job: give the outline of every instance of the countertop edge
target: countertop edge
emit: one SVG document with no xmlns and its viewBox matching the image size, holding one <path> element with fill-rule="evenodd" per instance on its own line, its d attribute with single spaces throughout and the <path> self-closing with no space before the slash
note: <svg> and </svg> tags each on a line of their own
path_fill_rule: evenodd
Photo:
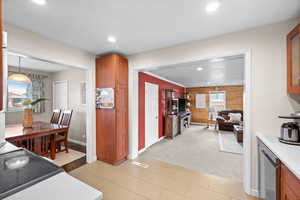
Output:
<svg viewBox="0 0 300 200">
<path fill-rule="evenodd" d="M 291 156 L 283 156 L 287 154 L 287 152 L 281 152 L 279 147 L 283 147 L 283 148 L 288 147 L 293 147 L 293 149 L 296 147 L 298 147 L 299 154 L 300 156 L 300 147 L 298 146 L 290 146 L 292 145 L 286 146 L 281 146 L 284 145 L 289 145 L 287 144 L 280 143 L 277 137 L 269 134 L 264 134 L 260 132 L 256 132 L 255 134 L 257 138 L 258 138 L 271 150 L 288 169 L 299 179 L 300 179 L 300 162 L 297 162 L 298 166 L 297 168 L 295 164 L 290 163 L 293 162 L 290 160 L 294 160 L 296 159 L 291 159 Z M 290 150 L 294 152 L 297 150 Z M 276 147 L 277 145 L 277 149 Z"/>
</svg>

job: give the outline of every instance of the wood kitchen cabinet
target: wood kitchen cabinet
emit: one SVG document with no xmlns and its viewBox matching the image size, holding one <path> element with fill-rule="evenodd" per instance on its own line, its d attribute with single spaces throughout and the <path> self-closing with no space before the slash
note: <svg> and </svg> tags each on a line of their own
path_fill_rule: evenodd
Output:
<svg viewBox="0 0 300 200">
<path fill-rule="evenodd" d="M 282 164 L 281 167 L 281 183 L 280 181 L 281 189 L 281 200 L 300 200 L 300 181 L 286 166 Z"/>
<path fill-rule="evenodd" d="M 288 94 L 300 94 L 300 24 L 294 28 L 287 36 L 287 90 Z"/>
<path fill-rule="evenodd" d="M 108 54 L 100 57 L 96 59 L 96 88 L 113 88 L 115 93 L 115 106 L 111 109 L 96 109 L 96 147 L 97 159 L 112 164 L 116 164 L 126 159 L 128 152 L 128 60 L 125 58 L 117 54 Z"/>
</svg>

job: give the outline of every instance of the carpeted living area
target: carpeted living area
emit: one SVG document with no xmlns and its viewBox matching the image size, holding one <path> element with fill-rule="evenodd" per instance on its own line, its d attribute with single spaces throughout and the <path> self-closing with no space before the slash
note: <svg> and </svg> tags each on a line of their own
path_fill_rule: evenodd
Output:
<svg viewBox="0 0 300 200">
<path fill-rule="evenodd" d="M 214 175 L 242 182 L 243 172 L 242 174 L 243 164 L 243 154 L 236 154 L 220 151 L 218 133 L 213 129 L 205 129 L 205 126 L 193 125 L 182 134 L 172 139 L 165 139 L 153 145 L 140 155 L 140 158 L 147 159 L 153 159 L 195 170 L 200 172 Z"/>
<path fill-rule="evenodd" d="M 243 146 L 242 144 L 237 142 L 236 138 L 233 132 L 229 131 L 219 131 L 218 133 L 219 145 L 220 151 L 226 152 L 230 153 L 243 154 Z"/>
</svg>

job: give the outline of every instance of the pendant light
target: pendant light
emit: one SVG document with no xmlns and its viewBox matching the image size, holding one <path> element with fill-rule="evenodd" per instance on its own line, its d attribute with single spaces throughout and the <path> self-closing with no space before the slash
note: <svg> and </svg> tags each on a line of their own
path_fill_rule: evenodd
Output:
<svg viewBox="0 0 300 200">
<path fill-rule="evenodd" d="M 31 82 L 31 80 L 23 73 L 21 73 L 21 56 L 19 56 L 19 61 L 18 72 L 16 73 L 11 74 L 8 78 L 9 81 L 13 81 L 18 82 L 26 83 L 30 84 Z"/>
</svg>

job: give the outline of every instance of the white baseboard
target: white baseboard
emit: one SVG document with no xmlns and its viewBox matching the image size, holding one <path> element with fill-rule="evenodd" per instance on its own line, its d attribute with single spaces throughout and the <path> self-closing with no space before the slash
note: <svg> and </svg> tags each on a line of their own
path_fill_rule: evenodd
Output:
<svg viewBox="0 0 300 200">
<path fill-rule="evenodd" d="M 142 149 L 137 153 L 139 154 L 143 153 L 147 148 L 144 148 Z"/>
<path fill-rule="evenodd" d="M 86 146 L 86 143 L 81 141 L 76 140 L 68 138 L 68 142 L 69 140 L 70 142 L 84 146 Z"/>
<path fill-rule="evenodd" d="M 158 142 L 166 138 L 166 136 L 161 136 L 163 137 L 159 138 L 157 142 Z"/>
<path fill-rule="evenodd" d="M 146 147 L 142 149 L 139 151 L 138 150 L 138 154 L 141 154 L 142 153 L 150 147 L 158 142 L 159 142 L 164 139 L 166 138 L 166 136 L 162 136 L 162 137 L 158 139 L 155 143 L 150 146 L 146 148 Z"/>
<path fill-rule="evenodd" d="M 208 124 L 204 123 L 192 122 L 191 121 L 191 125 L 199 125 L 204 126 L 205 125 L 206 126 Z"/>
<path fill-rule="evenodd" d="M 87 157 L 87 163 L 91 163 L 97 161 L 97 156 L 95 154 L 94 157 L 93 155 L 91 159 L 88 159 Z"/>
<path fill-rule="evenodd" d="M 259 196 L 258 191 L 257 189 L 252 189 L 251 191 L 251 195 L 257 197 Z"/>
</svg>

